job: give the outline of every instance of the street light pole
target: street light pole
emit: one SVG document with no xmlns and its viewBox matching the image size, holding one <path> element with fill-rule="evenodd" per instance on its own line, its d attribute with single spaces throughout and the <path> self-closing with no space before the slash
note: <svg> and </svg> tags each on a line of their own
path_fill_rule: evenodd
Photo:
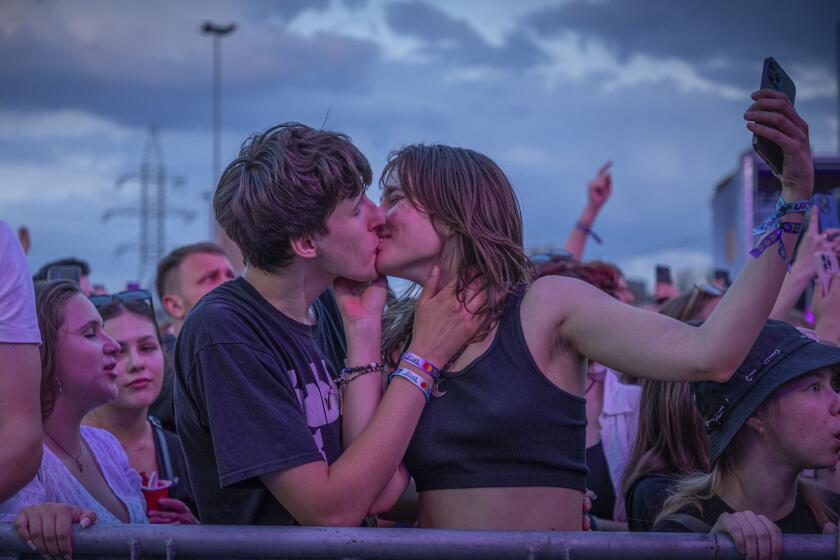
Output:
<svg viewBox="0 0 840 560">
<path fill-rule="evenodd" d="M 232 23 L 224 26 L 207 21 L 202 25 L 201 30 L 203 34 L 212 36 L 213 42 L 213 141 L 212 182 L 214 186 L 219 177 L 220 169 L 220 143 L 221 111 L 221 38 L 232 33 L 236 28 L 236 24 Z M 210 215 L 210 230 L 211 240 L 218 240 L 219 234 L 218 226 L 211 208 Z M 213 188 L 211 188 L 211 201 L 212 197 Z"/>
</svg>

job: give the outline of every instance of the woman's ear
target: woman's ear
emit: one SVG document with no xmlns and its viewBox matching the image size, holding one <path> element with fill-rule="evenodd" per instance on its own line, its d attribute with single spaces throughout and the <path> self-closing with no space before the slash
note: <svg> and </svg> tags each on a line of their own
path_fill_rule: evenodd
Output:
<svg viewBox="0 0 840 560">
<path fill-rule="evenodd" d="M 759 417 L 754 415 L 747 419 L 746 425 L 755 430 L 759 435 L 763 435 L 765 432 L 765 427 L 763 421 Z"/>
<path fill-rule="evenodd" d="M 303 258 L 314 258 L 317 254 L 317 248 L 314 239 L 309 236 L 304 236 L 302 237 L 291 240 L 290 244 L 292 249 L 295 254 Z"/>
<path fill-rule="evenodd" d="M 434 230 L 440 235 L 445 238 L 451 237 L 455 230 L 441 220 L 435 217 L 431 219 Z"/>
</svg>

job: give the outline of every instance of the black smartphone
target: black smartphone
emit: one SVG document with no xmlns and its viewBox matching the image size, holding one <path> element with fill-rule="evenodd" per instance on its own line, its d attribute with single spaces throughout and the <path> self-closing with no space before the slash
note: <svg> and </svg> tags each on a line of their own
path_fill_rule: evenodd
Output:
<svg viewBox="0 0 840 560">
<path fill-rule="evenodd" d="M 784 93 L 793 105 L 795 99 L 796 89 L 795 84 L 773 57 L 769 57 L 764 60 L 760 89 L 772 89 Z M 767 163 L 776 175 L 781 176 L 783 169 L 783 154 L 781 149 L 775 142 L 754 134 L 752 143 L 754 149 Z"/>
<path fill-rule="evenodd" d="M 840 228 L 840 214 L 839 216 L 836 200 L 832 194 L 824 193 L 815 193 L 813 196 L 813 203 L 817 206 L 819 214 L 819 230 L 821 234 L 825 229 Z"/>
<path fill-rule="evenodd" d="M 47 281 L 58 280 L 72 280 L 77 286 L 80 285 L 81 273 L 81 268 L 77 265 L 53 265 L 48 268 L 47 273 Z"/>
<path fill-rule="evenodd" d="M 662 265 L 656 265 L 656 284 L 673 284 L 672 276 L 670 267 Z"/>
</svg>

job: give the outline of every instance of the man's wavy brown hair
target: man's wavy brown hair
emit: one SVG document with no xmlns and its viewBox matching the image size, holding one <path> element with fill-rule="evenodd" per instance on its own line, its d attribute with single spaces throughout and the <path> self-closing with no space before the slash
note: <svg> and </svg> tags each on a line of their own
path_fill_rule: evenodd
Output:
<svg viewBox="0 0 840 560">
<path fill-rule="evenodd" d="M 371 183 L 372 173 L 368 161 L 345 134 L 314 129 L 299 123 L 286 123 L 275 126 L 260 134 L 253 135 L 242 145 L 239 155 L 222 173 L 213 200 L 215 216 L 219 224 L 239 248 L 246 264 L 267 272 L 274 272 L 288 265 L 293 259 L 292 241 L 305 236 L 327 234 L 327 218 L 341 201 L 358 196 Z"/>
</svg>

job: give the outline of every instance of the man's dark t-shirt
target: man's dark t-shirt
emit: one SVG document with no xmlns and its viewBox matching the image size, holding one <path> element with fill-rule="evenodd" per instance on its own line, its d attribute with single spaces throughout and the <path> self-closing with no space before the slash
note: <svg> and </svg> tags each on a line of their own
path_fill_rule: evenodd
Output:
<svg viewBox="0 0 840 560">
<path fill-rule="evenodd" d="M 343 334 L 334 304 L 331 309 L 323 304 L 332 297 L 328 292 L 314 304 L 318 325 L 304 325 L 279 312 L 242 277 L 221 285 L 201 300 L 191 312 L 180 333 L 176 349 L 176 419 L 202 523 L 288 525 L 296 522 L 261 482 L 258 476 L 316 461 L 334 462 L 340 454 L 340 425 L 338 392 L 332 380 L 335 365 L 343 363 Z M 319 345 L 327 345 L 328 357 Z"/>
<path fill-rule="evenodd" d="M 811 510 L 800 496 L 790 514 L 775 522 L 783 534 L 821 534 L 823 530 Z M 700 520 L 709 526 L 704 532 L 708 532 L 715 523 L 720 515 L 724 513 L 734 513 L 735 511 L 722 500 L 716 496 L 711 499 L 702 502 L 702 513 L 695 508 L 690 506 L 682 509 L 676 514 L 687 514 Z M 653 527 L 652 531 L 695 533 L 700 532 L 698 527 L 688 527 L 677 519 L 673 519 L 669 516 L 661 520 Z M 825 496 L 829 507 L 837 514 L 840 503 L 840 495 L 825 490 Z"/>
</svg>

